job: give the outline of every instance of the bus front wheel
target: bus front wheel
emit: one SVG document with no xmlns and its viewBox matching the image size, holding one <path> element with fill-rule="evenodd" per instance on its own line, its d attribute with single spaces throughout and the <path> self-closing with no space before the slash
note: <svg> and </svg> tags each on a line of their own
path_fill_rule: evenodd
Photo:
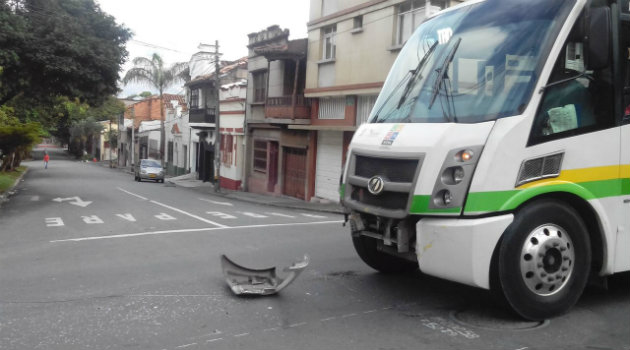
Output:
<svg viewBox="0 0 630 350">
<path fill-rule="evenodd" d="M 565 313 L 576 303 L 583 291 L 590 273 L 591 255 L 590 240 L 584 223 L 579 214 L 571 207 L 559 201 L 548 199 L 533 202 L 517 212 L 514 221 L 506 231 L 500 245 L 498 268 L 498 275 L 503 295 L 511 307 L 524 318 L 532 320 L 542 320 Z"/>
</svg>

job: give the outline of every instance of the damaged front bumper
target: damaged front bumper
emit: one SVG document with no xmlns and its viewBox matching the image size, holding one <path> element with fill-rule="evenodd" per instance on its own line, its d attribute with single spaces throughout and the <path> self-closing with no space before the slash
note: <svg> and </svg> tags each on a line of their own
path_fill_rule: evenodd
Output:
<svg viewBox="0 0 630 350">
<path fill-rule="evenodd" d="M 271 295 L 277 293 L 295 280 L 306 267 L 309 263 L 309 258 L 306 254 L 303 260 L 283 269 L 283 272 L 288 273 L 287 278 L 281 278 L 277 276 L 275 267 L 264 269 L 253 269 L 241 266 L 233 262 L 224 255 L 221 255 L 221 261 L 222 271 L 227 283 L 236 295 Z"/>
</svg>

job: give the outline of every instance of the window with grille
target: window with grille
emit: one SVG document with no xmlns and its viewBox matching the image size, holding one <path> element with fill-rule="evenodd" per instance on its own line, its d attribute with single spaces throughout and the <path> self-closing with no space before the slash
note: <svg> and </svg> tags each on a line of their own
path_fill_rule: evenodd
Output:
<svg viewBox="0 0 630 350">
<path fill-rule="evenodd" d="M 267 157 L 268 141 L 256 140 L 254 142 L 253 166 L 253 171 L 260 173 L 267 173 Z"/>
<path fill-rule="evenodd" d="M 343 96 L 339 97 L 330 97 L 320 98 L 319 103 L 318 115 L 318 119 L 345 119 L 345 114 L 346 98 Z"/>
<path fill-rule="evenodd" d="M 190 92 L 190 108 L 198 108 L 200 107 L 199 102 L 199 89 L 192 89 Z"/>
</svg>

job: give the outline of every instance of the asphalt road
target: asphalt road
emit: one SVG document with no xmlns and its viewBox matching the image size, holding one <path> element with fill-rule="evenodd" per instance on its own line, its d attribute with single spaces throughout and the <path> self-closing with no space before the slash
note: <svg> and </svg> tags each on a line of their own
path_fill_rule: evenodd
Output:
<svg viewBox="0 0 630 350">
<path fill-rule="evenodd" d="M 608 289 L 589 287 L 576 307 L 569 314 L 540 323 L 521 321 L 494 304 L 488 292 L 414 273 L 389 277 L 375 272 L 361 262 L 352 246 L 348 229 L 341 226 L 341 215 L 268 207 L 200 193 L 194 190 L 147 182 L 135 183 L 132 175 L 94 164 L 74 162 L 53 154 L 48 170 L 40 161 L 25 163 L 30 169 L 14 196 L 0 208 L 0 349 L 347 349 L 523 349 L 545 348 L 630 349 L 630 278 L 625 274 L 612 280 Z M 309 254 L 310 264 L 298 280 L 274 297 L 235 297 L 222 277 L 219 261 L 221 253 L 243 265 L 253 267 L 287 266 Z"/>
</svg>

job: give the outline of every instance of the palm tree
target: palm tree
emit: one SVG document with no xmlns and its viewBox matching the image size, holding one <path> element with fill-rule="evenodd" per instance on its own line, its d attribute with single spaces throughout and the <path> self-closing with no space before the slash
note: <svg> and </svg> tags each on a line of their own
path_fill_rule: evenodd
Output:
<svg viewBox="0 0 630 350">
<path fill-rule="evenodd" d="M 143 57 L 137 57 L 133 59 L 134 67 L 127 71 L 122 81 L 125 85 L 131 82 L 135 82 L 148 85 L 158 90 L 161 104 L 160 112 L 161 128 L 160 155 L 162 166 L 164 167 L 165 132 L 164 123 L 164 108 L 163 93 L 165 89 L 178 82 L 186 82 L 190 80 L 189 71 L 187 62 L 174 63 L 170 68 L 165 69 L 163 60 L 159 54 L 154 53 L 150 59 Z"/>
</svg>

